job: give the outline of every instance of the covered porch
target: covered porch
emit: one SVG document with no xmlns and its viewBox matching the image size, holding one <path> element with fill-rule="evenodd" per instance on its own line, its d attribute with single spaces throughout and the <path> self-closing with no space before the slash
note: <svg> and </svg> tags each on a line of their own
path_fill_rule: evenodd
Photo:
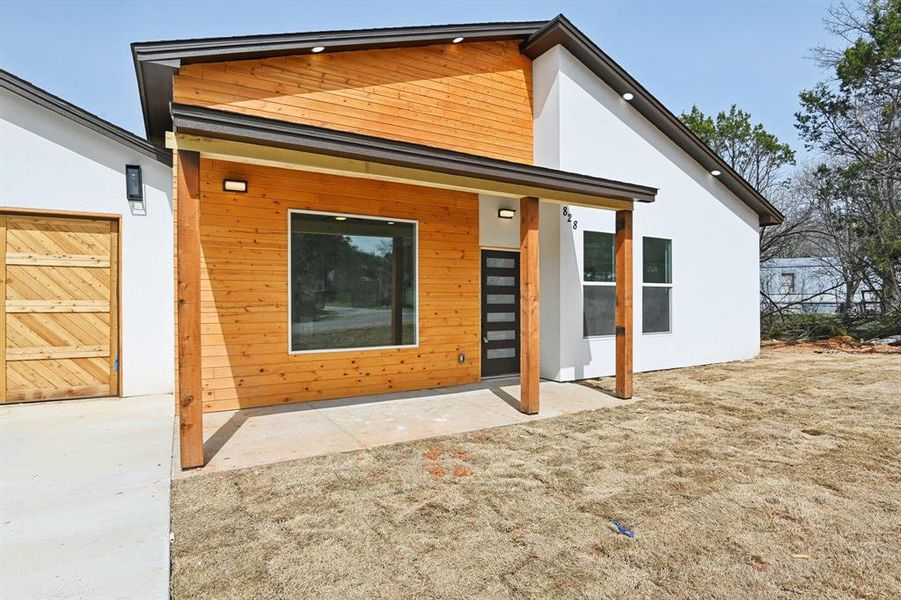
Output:
<svg viewBox="0 0 901 600">
<path fill-rule="evenodd" d="M 172 105 L 173 129 L 167 144 L 175 150 L 177 310 L 177 394 L 181 468 L 204 466 L 216 449 L 217 441 L 204 433 L 204 410 L 219 410 L 204 400 L 211 395 L 205 384 L 205 356 L 203 324 L 217 298 L 210 296 L 208 275 L 201 276 L 202 263 L 210 263 L 202 242 L 204 196 L 220 185 L 227 192 L 220 173 L 205 174 L 200 165 L 216 161 L 390 183 L 474 194 L 487 194 L 518 199 L 520 229 L 518 334 L 520 383 L 511 402 L 524 415 L 540 414 L 543 386 L 540 382 L 539 275 L 539 201 L 585 206 L 616 211 L 615 263 L 616 267 L 616 396 L 624 400 L 632 397 L 632 203 L 653 201 L 656 189 L 641 186 L 417 145 L 193 106 Z M 297 386 L 306 392 L 293 399 L 289 392 L 292 378 L 282 373 L 280 395 L 269 404 L 300 402 L 315 397 L 317 377 Z M 422 389 L 452 385 L 438 375 L 431 379 L 427 370 L 418 388 L 407 382 L 402 389 Z M 444 245 L 435 242 L 429 250 L 433 259 L 454 261 L 460 249 L 452 247 L 442 256 Z M 345 393 L 330 391 L 328 398 L 356 396 L 361 388 L 348 380 Z M 220 358 L 220 369 L 228 373 L 233 349 L 227 348 Z M 242 403 L 240 392 L 230 406 L 264 406 L 267 402 Z M 253 362 L 253 346 L 240 349 L 243 358 Z M 254 295 L 247 295 L 244 312 L 253 310 Z M 399 354 L 388 354 L 383 361 L 406 360 Z M 468 323 L 466 335 L 479 336 L 479 332 Z M 253 232 L 252 223 L 239 223 L 245 231 Z M 243 297 L 239 292 L 229 297 L 233 304 Z M 365 396 L 381 391 L 362 387 Z M 469 371 L 469 376 L 479 380 L 479 371 Z M 273 284 L 273 295 L 285 286 Z M 357 349 L 358 356 L 366 355 L 366 349 Z M 466 296 L 466 303 L 479 301 Z M 387 384 L 386 393 L 396 388 Z M 340 379 L 330 384 L 340 387 Z"/>
<path fill-rule="evenodd" d="M 410 392 L 352 397 L 343 399 L 228 411 L 206 414 L 203 427 L 206 462 L 203 468 L 184 472 L 184 474 L 245 468 L 310 457 L 373 448 L 391 444 L 409 442 L 543 419 L 584 411 L 620 407 L 636 400 L 622 400 L 587 385 L 546 381 L 540 382 L 541 408 L 539 414 L 529 415 L 520 412 L 521 389 L 518 378 L 502 378 L 468 385 Z M 179 477 L 177 465 L 173 476 Z"/>
</svg>

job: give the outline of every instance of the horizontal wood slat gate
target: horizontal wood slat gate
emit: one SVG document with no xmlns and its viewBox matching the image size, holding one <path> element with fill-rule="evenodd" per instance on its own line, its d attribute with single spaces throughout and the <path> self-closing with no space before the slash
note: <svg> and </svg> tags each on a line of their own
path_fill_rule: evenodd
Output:
<svg viewBox="0 0 901 600">
<path fill-rule="evenodd" d="M 3 306 L 0 312 L 0 361 L 4 368 L 0 382 L 0 402 L 19 402 L 118 395 L 118 260 L 118 220 L 89 217 L 57 216 L 3 212 L 0 216 L 0 289 Z"/>
</svg>

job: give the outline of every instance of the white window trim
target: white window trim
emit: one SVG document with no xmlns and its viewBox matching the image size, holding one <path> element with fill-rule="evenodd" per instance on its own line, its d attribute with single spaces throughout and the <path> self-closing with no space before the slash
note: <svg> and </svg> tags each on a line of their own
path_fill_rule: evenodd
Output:
<svg viewBox="0 0 901 600">
<path fill-rule="evenodd" d="M 585 281 L 585 263 L 586 259 L 585 252 L 585 233 L 596 233 L 607 234 L 613 236 L 615 245 L 615 232 L 587 229 L 582 231 L 582 263 L 580 273 L 580 277 L 583 288 L 587 285 L 591 286 L 612 287 L 616 287 L 615 274 L 616 276 L 615 255 L 614 258 L 614 281 L 610 282 L 590 281 Z M 583 325 L 582 340 L 602 340 L 615 338 L 615 323 L 614 326 L 614 333 L 608 334 L 585 335 L 584 329 L 585 309 L 585 298 L 583 291 L 582 300 L 582 321 Z"/>
<path fill-rule="evenodd" d="M 650 236 L 642 236 L 642 259 L 641 270 L 642 280 L 641 287 L 643 292 L 644 287 L 670 288 L 668 312 L 669 312 L 669 330 L 665 331 L 644 332 L 643 307 L 644 300 L 642 292 L 642 314 L 641 316 L 642 336 L 669 336 L 673 334 L 674 330 L 674 314 L 673 309 L 674 301 L 673 282 L 667 283 L 653 283 L 644 281 L 644 267 L 643 263 L 644 259 L 643 250 L 644 238 L 660 239 L 669 241 L 671 254 L 673 250 L 673 242 L 672 238 L 667 238 L 649 235 Z M 673 274 L 673 264 L 670 265 L 671 275 L 671 279 L 674 279 Z"/>
<path fill-rule="evenodd" d="M 288 323 L 287 340 L 289 355 L 319 354 L 349 352 L 361 352 L 405 348 L 414 349 L 420 347 L 420 328 L 419 311 L 421 302 L 419 280 L 419 224 L 417 220 L 361 214 L 297 209 L 287 209 L 287 233 L 288 241 L 287 264 L 288 293 L 287 300 L 287 319 Z M 291 302 L 293 286 L 291 268 L 292 245 L 291 216 L 295 213 L 346 217 L 380 221 L 388 221 L 410 223 L 414 224 L 414 239 L 416 251 L 414 257 L 414 294 L 416 301 L 414 309 L 415 344 L 375 346 L 326 349 L 292 350 L 292 311 Z"/>
</svg>

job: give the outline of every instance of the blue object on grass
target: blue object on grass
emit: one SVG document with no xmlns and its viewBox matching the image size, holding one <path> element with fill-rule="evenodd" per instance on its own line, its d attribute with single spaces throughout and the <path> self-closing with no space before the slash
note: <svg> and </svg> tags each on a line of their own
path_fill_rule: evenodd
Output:
<svg viewBox="0 0 901 600">
<path fill-rule="evenodd" d="M 618 532 L 626 536 L 631 539 L 633 539 L 635 535 L 634 530 L 626 527 L 620 523 L 613 517 L 611 520 Z"/>
</svg>

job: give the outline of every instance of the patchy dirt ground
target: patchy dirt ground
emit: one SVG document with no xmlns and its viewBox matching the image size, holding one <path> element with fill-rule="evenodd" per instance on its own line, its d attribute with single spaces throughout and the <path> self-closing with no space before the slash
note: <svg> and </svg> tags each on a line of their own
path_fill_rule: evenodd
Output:
<svg viewBox="0 0 901 600">
<path fill-rule="evenodd" d="M 901 598 L 901 355 L 787 353 L 769 350 L 754 361 L 637 375 L 636 392 L 643 400 L 633 405 L 415 443 L 192 478 L 175 482 L 173 493 L 172 591 L 175 598 L 621 597 L 626 595 L 685 598 L 842 597 Z M 632 540 L 612 529 L 613 517 L 637 532 Z M 595 384 L 609 390 L 613 381 L 603 380 Z"/>
<path fill-rule="evenodd" d="M 772 340 L 765 341 L 761 343 L 765 349 L 784 352 L 817 353 L 834 353 L 838 352 L 851 353 L 886 354 L 901 354 L 901 345 L 860 343 L 850 336 L 840 336 L 822 340 L 796 341 L 790 342 L 786 341 Z"/>
</svg>

